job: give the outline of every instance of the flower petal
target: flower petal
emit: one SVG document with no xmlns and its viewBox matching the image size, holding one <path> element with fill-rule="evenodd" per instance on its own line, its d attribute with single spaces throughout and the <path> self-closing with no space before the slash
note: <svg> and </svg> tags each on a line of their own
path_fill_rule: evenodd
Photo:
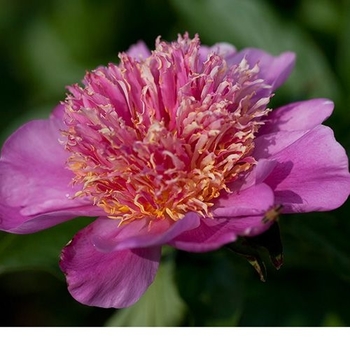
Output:
<svg viewBox="0 0 350 350">
<path fill-rule="evenodd" d="M 251 67 L 258 63 L 260 69 L 259 73 L 259 77 L 263 79 L 268 84 L 272 86 L 272 90 L 276 90 L 279 86 L 283 84 L 290 74 L 294 66 L 295 60 L 295 54 L 291 52 L 285 52 L 278 56 L 273 56 L 261 50 L 253 48 L 248 48 L 239 52 L 227 61 L 231 64 L 238 64 L 244 57 L 248 62 Z"/>
<path fill-rule="evenodd" d="M 334 104 L 332 101 L 325 99 L 314 99 L 305 101 L 292 103 L 276 109 L 271 112 L 267 117 L 266 124 L 259 129 L 259 135 L 277 132 L 280 131 L 304 131 L 309 130 L 320 124 L 330 116 L 334 108 Z"/>
<path fill-rule="evenodd" d="M 335 140 L 332 130 L 326 126 L 320 125 L 304 135 L 284 149 L 272 155 L 272 159 L 277 160 L 278 163 L 271 173 L 265 181 L 275 192 L 276 203 L 283 204 L 285 213 L 298 212 L 323 211 L 335 209 L 344 203 L 348 197 L 350 192 L 350 177 L 348 169 L 348 159 L 344 149 Z"/>
<path fill-rule="evenodd" d="M 184 218 L 175 222 L 168 220 L 149 221 L 148 219 L 135 220 L 129 223 L 118 226 L 119 222 L 118 220 L 111 220 L 107 218 L 101 218 L 90 224 L 92 230 L 96 233 L 92 239 L 96 248 L 104 252 L 136 248 L 155 246 L 164 244 L 178 235 L 188 230 L 199 226 L 200 222 L 199 215 L 196 213 L 187 213 Z"/>
<path fill-rule="evenodd" d="M 151 54 L 150 50 L 149 49 L 146 44 L 142 41 L 140 41 L 135 44 L 131 46 L 130 47 L 127 51 L 127 54 L 135 59 L 139 60 L 143 60 L 150 56 Z"/>
<path fill-rule="evenodd" d="M 263 220 L 265 214 L 274 204 L 274 195 L 272 189 L 263 183 L 247 189 L 238 194 L 231 194 L 220 198 L 215 205 L 213 212 L 214 218 L 201 219 L 201 223 L 199 227 L 187 231 L 174 238 L 169 244 L 179 249 L 196 252 L 203 252 L 217 249 L 226 244 L 235 241 L 239 235 L 256 235 L 266 230 L 269 226 Z"/>
<path fill-rule="evenodd" d="M 86 198 L 71 199 L 79 189 L 70 185 L 73 173 L 65 168 L 67 154 L 59 142 L 61 122 L 57 115 L 47 120 L 34 120 L 24 125 L 15 132 L 4 144 L 0 161 L 0 201 L 2 217 L 1 218 L 0 229 L 15 233 L 27 233 L 40 230 L 80 215 L 94 216 L 102 212 Z"/>
<path fill-rule="evenodd" d="M 333 110 L 334 106 L 333 102 L 326 99 L 315 99 L 307 101 L 293 103 L 277 109 L 270 114 L 266 123 L 259 131 L 258 136 L 255 141 L 255 146 L 254 155 L 255 159 L 268 158 L 286 148 L 306 134 L 310 130 L 320 124 L 329 117 Z"/>
<path fill-rule="evenodd" d="M 244 191 L 237 193 L 221 195 L 215 204 L 213 211 L 213 215 L 216 217 L 230 217 L 263 215 L 274 203 L 274 194 L 270 187 L 264 183 L 262 183 L 244 190 Z"/>
<path fill-rule="evenodd" d="M 55 120 L 56 123 L 60 123 L 60 125 L 63 129 L 65 126 L 63 119 L 65 111 L 65 106 L 61 103 L 54 108 L 49 117 L 51 119 Z"/>
<path fill-rule="evenodd" d="M 262 183 L 273 170 L 277 163 L 275 160 L 269 159 L 257 159 L 257 163 L 248 174 L 244 178 L 236 180 L 228 186 L 231 192 L 240 192 L 249 188 L 257 185 Z"/>
<path fill-rule="evenodd" d="M 215 250 L 226 244 L 233 242 L 240 236 L 256 235 L 263 232 L 268 228 L 269 224 L 265 224 L 262 220 L 264 215 L 258 215 L 256 216 L 235 217 L 229 218 L 206 218 L 201 220 L 201 224 L 198 228 L 190 230 L 178 236 L 167 244 L 170 245 L 178 249 L 193 252 L 205 252 Z"/>
<path fill-rule="evenodd" d="M 77 234 L 73 239 L 63 250 L 61 255 L 60 266 L 66 276 L 68 285 L 68 290 L 77 301 L 87 305 L 108 308 L 112 307 L 117 308 L 128 307 L 137 301 L 143 294 L 153 281 L 157 271 L 161 254 L 161 247 L 156 247 L 117 251 L 107 253 L 97 250 L 93 244 L 91 238 L 96 232 L 89 227 Z"/>
<path fill-rule="evenodd" d="M 257 137 L 254 142 L 255 146 L 253 156 L 256 160 L 262 160 L 260 159 L 270 158 L 277 153 L 285 149 L 291 145 L 296 142 L 306 134 L 309 132 L 301 130 L 302 131 L 281 131 L 260 136 Z"/>
<path fill-rule="evenodd" d="M 235 47 L 228 43 L 222 42 L 214 45 L 210 47 L 209 46 L 201 45 L 199 50 L 199 54 L 202 62 L 206 61 L 208 59 L 208 55 L 210 55 L 210 53 L 215 53 L 224 57 L 226 61 L 227 60 L 230 60 L 236 53 L 237 52 Z"/>
</svg>

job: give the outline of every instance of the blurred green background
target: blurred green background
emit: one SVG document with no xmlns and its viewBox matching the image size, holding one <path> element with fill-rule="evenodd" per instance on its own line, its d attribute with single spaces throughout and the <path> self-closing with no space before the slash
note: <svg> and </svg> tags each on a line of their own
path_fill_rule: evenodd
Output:
<svg viewBox="0 0 350 350">
<path fill-rule="evenodd" d="M 350 1 L 322 0 L 153 0 L 0 0 L 0 78 L 1 84 L 0 143 L 22 123 L 31 119 L 47 117 L 54 106 L 65 97 L 65 86 L 80 81 L 86 70 L 117 61 L 117 54 L 142 38 L 153 49 L 155 39 L 159 34 L 167 41 L 175 40 L 178 33 L 200 34 L 202 43 L 209 45 L 222 41 L 230 42 L 239 49 L 250 46 L 264 49 L 274 54 L 287 50 L 297 52 L 296 68 L 288 81 L 275 95 L 273 105 L 317 97 L 326 97 L 335 101 L 336 109 L 331 119 L 325 123 L 332 127 L 338 140 L 350 152 L 350 117 L 349 113 L 350 81 Z M 34 235 L 18 236 L 0 232 L 0 324 L 4 326 L 287 326 L 350 326 L 350 201 L 334 212 L 284 216 L 280 221 L 285 260 L 283 267 L 278 272 L 267 262 L 268 277 L 266 283 L 260 282 L 256 273 L 244 259 L 224 249 L 206 254 L 191 254 L 166 248 L 160 270 L 155 282 L 141 300 L 131 308 L 116 311 L 82 306 L 69 296 L 63 276 L 58 267 L 58 257 L 61 249 L 79 229 L 87 224 L 90 220 L 78 219 Z"/>
</svg>

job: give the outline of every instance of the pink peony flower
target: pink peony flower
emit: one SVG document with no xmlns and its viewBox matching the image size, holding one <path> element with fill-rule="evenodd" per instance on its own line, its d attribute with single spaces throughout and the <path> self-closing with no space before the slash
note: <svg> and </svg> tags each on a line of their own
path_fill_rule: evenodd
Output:
<svg viewBox="0 0 350 350">
<path fill-rule="evenodd" d="M 55 109 L 48 120 L 34 120 L 20 127 L 4 144 L 0 162 L 1 189 L 0 196 L 1 229 L 13 233 L 29 233 L 41 230 L 77 216 L 99 217 L 74 237 L 62 251 L 60 266 L 67 278 L 69 292 L 81 303 L 103 307 L 126 307 L 136 302 L 152 282 L 156 274 L 161 254 L 161 247 L 166 244 L 189 252 L 207 252 L 234 241 L 240 236 L 256 235 L 265 231 L 273 221 L 274 207 L 285 213 L 333 210 L 343 204 L 350 192 L 350 179 L 346 153 L 334 138 L 332 130 L 320 124 L 332 113 L 333 103 L 325 98 L 293 103 L 273 110 L 267 107 L 274 92 L 290 74 L 294 63 L 294 54 L 287 52 L 275 57 L 257 49 L 249 48 L 238 52 L 230 44 L 218 44 L 212 47 L 201 46 L 198 36 L 191 40 L 186 33 L 175 42 L 156 41 L 156 49 L 151 53 L 143 43 L 136 44 L 126 53 L 119 54 L 120 62 L 87 73 L 83 81 L 84 86 L 71 86 L 66 100 Z"/>
</svg>

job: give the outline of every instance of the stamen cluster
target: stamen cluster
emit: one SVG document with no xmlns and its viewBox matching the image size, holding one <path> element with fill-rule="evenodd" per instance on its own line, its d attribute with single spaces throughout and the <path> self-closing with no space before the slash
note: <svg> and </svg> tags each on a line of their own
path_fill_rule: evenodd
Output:
<svg viewBox="0 0 350 350">
<path fill-rule="evenodd" d="M 120 65 L 110 64 L 85 74 L 84 87 L 76 85 L 69 88 L 70 93 L 65 102 L 65 119 L 66 129 L 62 131 L 65 148 L 71 153 L 66 164 L 75 173 L 74 184 L 82 184 L 82 189 L 75 196 L 88 196 L 111 217 L 127 221 L 148 217 L 152 219 L 168 217 L 174 220 L 180 219 L 188 212 L 193 211 L 210 217 L 210 208 L 222 190 L 229 191 L 229 185 L 252 168 L 255 162 L 252 156 L 255 134 L 262 123 L 260 119 L 270 111 L 266 108 L 270 95 L 265 93 L 258 97 L 257 92 L 270 88 L 257 76 L 259 66 L 250 67 L 245 59 L 233 65 L 226 61 L 224 56 L 217 52 L 209 53 L 205 60 L 201 59 L 199 37 L 191 39 L 186 35 L 179 37 L 177 42 L 169 43 L 157 39 L 156 48 L 147 58 L 134 58 L 124 53 L 119 55 Z"/>
</svg>

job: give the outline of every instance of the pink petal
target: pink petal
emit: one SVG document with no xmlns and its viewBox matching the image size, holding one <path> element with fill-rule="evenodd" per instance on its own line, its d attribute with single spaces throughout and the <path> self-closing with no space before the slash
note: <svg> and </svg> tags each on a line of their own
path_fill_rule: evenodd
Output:
<svg viewBox="0 0 350 350">
<path fill-rule="evenodd" d="M 139 60 L 143 60 L 150 56 L 151 55 L 151 51 L 149 50 L 147 46 L 143 41 L 140 41 L 135 44 L 131 46 L 130 47 L 126 52 L 127 54 L 135 59 Z"/>
<path fill-rule="evenodd" d="M 329 117 L 332 112 L 334 107 L 333 102 L 325 99 L 316 99 L 312 100 L 293 103 L 277 109 L 275 110 L 269 115 L 265 125 L 259 130 L 258 136 L 255 141 L 254 157 L 257 159 L 264 158 L 268 158 L 289 146 L 307 133 L 311 129 L 320 124 Z"/>
<path fill-rule="evenodd" d="M 106 253 L 97 250 L 93 244 L 91 238 L 96 232 L 90 228 L 79 232 L 68 245 L 63 250 L 61 256 L 60 267 L 66 276 L 68 285 L 68 290 L 77 301 L 87 305 L 108 308 L 112 307 L 117 308 L 128 307 L 137 301 L 143 294 L 153 281 L 157 271 L 161 254 L 161 247 L 156 247 L 117 251 Z"/>
<path fill-rule="evenodd" d="M 262 220 L 265 214 L 274 204 L 274 195 L 272 190 L 267 185 L 262 183 L 244 190 L 240 193 L 220 197 L 215 206 L 213 211 L 214 219 L 208 218 L 202 219 L 199 227 L 187 231 L 174 238 L 169 244 L 179 249 L 196 252 L 203 252 L 217 249 L 226 244 L 235 241 L 238 236 L 243 235 L 255 235 L 266 230 L 268 225 L 264 224 Z"/>
<path fill-rule="evenodd" d="M 84 207 L 82 205 L 78 208 L 73 207 L 71 208 L 67 207 L 63 210 L 51 211 L 47 213 L 43 213 L 30 217 L 21 215 L 20 208 L 17 212 L 14 208 L 10 208 L 0 203 L 0 211 L 3 215 L 0 219 L 0 230 L 6 231 L 11 233 L 24 234 L 37 232 L 80 216 L 99 216 L 101 213 L 99 208 L 93 207 L 90 205 Z"/>
<path fill-rule="evenodd" d="M 60 125 L 60 129 L 63 129 L 65 126 L 63 119 L 65 111 L 65 107 L 64 104 L 60 103 L 54 108 L 50 115 L 50 119 L 56 120 L 55 121 L 56 123 Z"/>
<path fill-rule="evenodd" d="M 199 215 L 195 213 L 187 213 L 184 218 L 175 222 L 168 220 L 151 221 L 147 219 L 135 220 L 129 223 L 118 226 L 119 222 L 118 220 L 112 220 L 105 218 L 101 218 L 90 224 L 89 229 L 96 233 L 92 239 L 96 248 L 104 252 L 119 250 L 148 247 L 165 244 L 170 240 L 183 232 L 199 226 L 200 222 Z"/>
<path fill-rule="evenodd" d="M 264 79 L 266 83 L 272 86 L 272 90 L 276 90 L 279 86 L 283 84 L 290 74 L 294 66 L 295 60 L 295 54 L 291 52 L 286 52 L 278 56 L 273 56 L 261 50 L 253 48 L 247 48 L 237 53 L 229 62 L 231 64 L 238 64 L 245 57 L 251 67 L 258 63 L 260 69 L 259 76 L 260 78 Z"/>
<path fill-rule="evenodd" d="M 94 216 L 102 211 L 94 207 L 87 198 L 75 199 L 70 198 L 79 190 L 70 185 L 72 178 L 72 172 L 66 169 L 65 163 L 68 155 L 59 143 L 61 122 L 57 115 L 47 120 L 34 120 L 24 125 L 13 134 L 9 138 L 4 144 L 0 161 L 0 201 L 2 217 L 1 218 L 0 229 L 15 233 L 27 233 L 37 231 L 67 220 L 73 217 L 82 215 Z"/>
<path fill-rule="evenodd" d="M 168 243 L 170 245 L 178 249 L 193 252 L 205 252 L 215 250 L 223 246 L 236 240 L 239 236 L 256 235 L 265 231 L 269 225 L 264 224 L 262 220 L 265 215 L 259 215 L 255 216 L 250 216 L 226 218 L 206 218 L 201 220 L 201 225 L 197 228 L 186 232 L 180 235 Z"/>
<path fill-rule="evenodd" d="M 275 160 L 269 159 L 257 159 L 257 163 L 249 173 L 247 176 L 242 179 L 234 181 L 233 183 L 229 185 L 229 189 L 233 192 L 239 192 L 247 189 L 251 187 L 262 183 L 273 170 L 277 163 Z"/>
<path fill-rule="evenodd" d="M 220 55 L 224 57 L 226 60 L 230 60 L 236 53 L 237 52 L 235 47 L 228 43 L 221 42 L 223 43 L 218 43 L 210 47 L 203 45 L 200 46 L 199 52 L 200 58 L 202 62 L 206 61 L 208 57 L 211 53 L 215 53 Z"/>
<path fill-rule="evenodd" d="M 334 105 L 332 101 L 325 99 L 314 99 L 305 101 L 292 103 L 276 109 L 268 115 L 265 125 L 259 129 L 259 135 L 278 132 L 279 131 L 307 131 L 320 124 L 330 116 L 334 109 Z"/>
<path fill-rule="evenodd" d="M 291 145 L 296 142 L 301 138 L 309 132 L 301 130 L 302 131 L 282 131 L 274 133 L 262 135 L 263 136 L 258 136 L 255 140 L 255 147 L 253 155 L 255 159 L 259 160 L 263 158 L 271 158 L 275 154 L 285 149 Z"/>
<path fill-rule="evenodd" d="M 275 192 L 276 203 L 284 204 L 284 212 L 303 212 L 332 210 L 338 207 L 344 203 L 348 197 L 350 192 L 350 177 L 348 169 L 348 159 L 344 149 L 335 140 L 332 130 L 325 126 L 321 125 L 316 127 L 301 137 L 284 149 L 276 153 L 271 151 L 273 159 L 279 162 L 265 181 Z"/>
<path fill-rule="evenodd" d="M 213 211 L 213 215 L 216 217 L 230 217 L 263 215 L 274 203 L 274 194 L 270 187 L 264 183 L 260 183 L 260 184 L 253 186 L 238 193 L 226 194 L 221 195 L 215 204 Z"/>
</svg>

